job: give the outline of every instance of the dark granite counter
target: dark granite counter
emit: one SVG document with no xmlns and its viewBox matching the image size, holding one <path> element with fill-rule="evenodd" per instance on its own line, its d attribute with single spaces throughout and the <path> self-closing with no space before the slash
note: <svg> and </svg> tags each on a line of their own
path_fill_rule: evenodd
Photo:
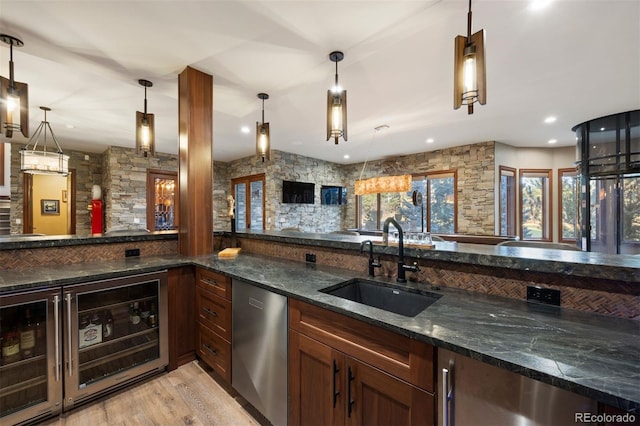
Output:
<svg viewBox="0 0 640 426">
<path fill-rule="evenodd" d="M 110 243 L 118 243 L 144 241 L 178 240 L 178 231 L 165 231 L 149 232 L 140 230 L 136 231 L 128 230 L 123 230 L 97 235 L 65 235 L 51 236 L 29 235 L 20 235 L 0 236 L 0 250 L 33 249 L 39 248 L 64 247 Z"/>
<path fill-rule="evenodd" d="M 434 248 L 423 249 L 405 246 L 405 257 L 473 265 L 508 268 L 536 272 L 556 274 L 640 283 L 640 255 L 612 255 L 586 252 L 502 246 L 448 242 L 436 242 Z M 244 233 L 237 233 L 237 237 L 293 244 L 301 244 L 306 246 L 359 251 L 361 241 L 370 240 L 374 241 L 374 254 L 385 254 L 394 256 L 398 254 L 398 246 L 384 246 L 380 237 L 333 234 L 321 234 L 290 231 L 252 231 Z"/>
<path fill-rule="evenodd" d="M 639 411 L 640 402 L 640 322 L 618 318 L 585 313 L 452 289 L 434 289 L 424 284 L 412 283 L 408 285 L 444 295 L 436 302 L 412 319 L 322 293 L 317 290 L 357 277 L 358 273 L 255 255 L 242 254 L 235 259 L 219 259 L 215 256 L 194 257 L 147 257 L 116 261 L 74 265 L 63 268 L 42 268 L 25 271 L 3 271 L 0 277 L 0 293 L 71 284 L 138 273 L 149 272 L 186 265 L 202 266 L 249 282 L 287 296 L 297 298 L 479 360 L 598 400 L 618 408 Z"/>
</svg>

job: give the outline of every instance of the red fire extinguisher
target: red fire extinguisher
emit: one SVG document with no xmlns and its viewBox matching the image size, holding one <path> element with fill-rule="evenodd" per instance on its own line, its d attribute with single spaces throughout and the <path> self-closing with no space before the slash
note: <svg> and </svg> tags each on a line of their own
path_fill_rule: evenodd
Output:
<svg viewBox="0 0 640 426">
<path fill-rule="evenodd" d="M 94 185 L 92 188 L 91 214 L 92 234 L 103 234 L 103 203 L 101 199 L 101 189 L 99 185 Z"/>
</svg>

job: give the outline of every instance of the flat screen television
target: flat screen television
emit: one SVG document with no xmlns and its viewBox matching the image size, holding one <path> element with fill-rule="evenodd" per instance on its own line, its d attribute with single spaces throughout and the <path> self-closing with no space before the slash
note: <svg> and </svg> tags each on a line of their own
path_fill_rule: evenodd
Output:
<svg viewBox="0 0 640 426">
<path fill-rule="evenodd" d="M 282 200 L 283 203 L 293 203 L 314 204 L 315 184 L 313 183 L 287 181 L 283 181 Z"/>
<path fill-rule="evenodd" d="M 327 186 L 323 185 L 321 188 L 321 204 L 330 205 L 347 205 L 347 188 L 339 186 Z"/>
</svg>

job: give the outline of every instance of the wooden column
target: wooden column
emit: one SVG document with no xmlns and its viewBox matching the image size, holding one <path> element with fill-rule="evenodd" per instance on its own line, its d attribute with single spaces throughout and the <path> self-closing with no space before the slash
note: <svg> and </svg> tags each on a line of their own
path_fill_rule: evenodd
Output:
<svg viewBox="0 0 640 426">
<path fill-rule="evenodd" d="M 212 194 L 213 190 L 212 149 L 212 130 L 213 77 L 192 68 L 188 67 L 179 76 L 179 181 L 180 195 L 179 254 L 193 256 L 211 254 L 213 250 L 213 217 Z"/>
</svg>

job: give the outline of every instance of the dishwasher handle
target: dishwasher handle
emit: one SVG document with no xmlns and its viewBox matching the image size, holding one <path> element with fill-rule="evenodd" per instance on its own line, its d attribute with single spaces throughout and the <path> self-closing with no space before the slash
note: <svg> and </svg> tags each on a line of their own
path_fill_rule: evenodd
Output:
<svg viewBox="0 0 640 426">
<path fill-rule="evenodd" d="M 451 422 L 451 417 L 450 408 L 453 401 L 454 393 L 454 387 L 452 378 L 453 374 L 453 365 L 451 362 L 449 369 L 445 368 L 442 368 L 441 392 L 442 394 L 442 426 L 450 426 Z"/>
</svg>

